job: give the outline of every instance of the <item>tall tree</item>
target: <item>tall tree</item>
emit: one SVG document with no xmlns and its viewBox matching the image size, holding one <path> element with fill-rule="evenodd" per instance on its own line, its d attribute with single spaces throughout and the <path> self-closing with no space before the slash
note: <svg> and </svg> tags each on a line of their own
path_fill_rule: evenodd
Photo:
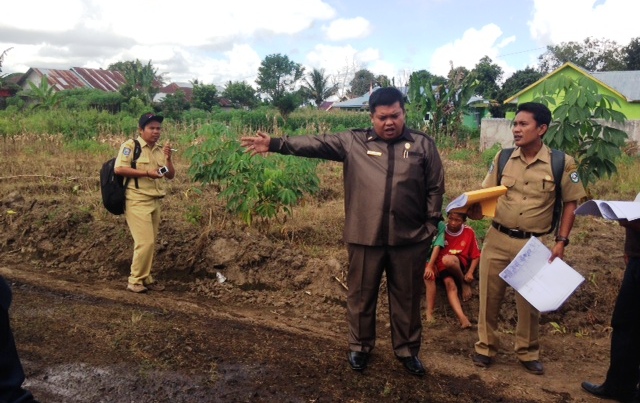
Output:
<svg viewBox="0 0 640 403">
<path fill-rule="evenodd" d="M 442 85 L 447 83 L 447 78 L 440 76 L 434 75 L 426 70 L 419 70 L 412 73 L 409 78 L 409 85 L 411 85 L 411 81 L 417 81 L 415 80 L 424 81 L 429 80 L 432 85 Z"/>
<path fill-rule="evenodd" d="M 463 68 L 456 68 L 452 65 L 449 74 L 449 80 L 444 84 L 434 85 L 430 78 L 424 74 L 413 75 L 410 80 L 409 93 L 410 102 L 407 107 L 408 125 L 415 127 L 426 126 L 425 130 L 435 136 L 457 137 L 460 131 L 464 114 L 468 109 L 468 102 L 475 93 L 478 81 L 469 74 L 464 73 L 468 71 Z"/>
<path fill-rule="evenodd" d="M 151 60 L 144 66 L 140 60 L 136 59 L 135 61 L 118 62 L 110 65 L 108 69 L 112 71 L 120 71 L 125 78 L 125 84 L 120 88 L 119 92 L 124 96 L 127 101 L 137 98 L 149 107 L 152 104 L 154 96 L 158 93 L 164 82 L 163 76 L 159 74 L 157 69 L 153 67 Z"/>
<path fill-rule="evenodd" d="M 582 43 L 574 42 L 564 42 L 558 45 L 552 46 L 547 46 L 547 51 L 538 57 L 539 63 L 539 70 L 543 73 L 549 73 L 559 67 L 566 62 L 571 62 L 590 71 L 610 71 L 623 70 L 625 67 L 624 55 L 621 46 L 612 40 L 588 37 Z"/>
<path fill-rule="evenodd" d="M 496 103 L 492 103 L 490 107 L 491 114 L 495 118 L 500 118 L 505 116 L 506 110 L 510 108 L 510 105 L 503 105 L 504 101 L 540 79 L 545 75 L 531 67 L 524 68 L 526 69 L 516 71 L 513 75 L 506 79 L 498 93 Z"/>
<path fill-rule="evenodd" d="M 308 98 L 313 99 L 317 107 L 318 107 L 328 98 L 336 93 L 338 89 L 338 85 L 329 83 L 330 77 L 325 75 L 325 69 L 316 69 L 314 68 L 304 80 L 303 88 L 305 97 Z"/>
<path fill-rule="evenodd" d="M 506 79 L 501 88 L 497 99 L 501 102 L 514 95 L 542 78 L 544 75 L 532 67 L 529 67 L 515 72 L 510 77 Z"/>
<path fill-rule="evenodd" d="M 192 99 L 192 107 L 204 110 L 210 112 L 214 107 L 219 105 L 219 98 L 218 91 L 215 85 L 211 84 L 207 85 L 199 82 L 197 79 L 192 82 L 193 86 Z"/>
<path fill-rule="evenodd" d="M 259 91 L 266 95 L 271 101 L 275 101 L 286 94 L 294 91 L 297 83 L 302 77 L 305 69 L 299 64 L 289 59 L 288 56 L 279 54 L 272 54 L 266 56 L 258 70 L 258 77 L 256 81 L 259 87 Z"/>
<path fill-rule="evenodd" d="M 350 83 L 350 89 L 348 93 L 348 96 L 353 98 L 362 96 L 368 93 L 374 85 L 376 81 L 375 75 L 366 69 L 361 69 L 355 73 L 354 77 Z"/>
<path fill-rule="evenodd" d="M 173 94 L 168 94 L 164 99 L 161 106 L 163 116 L 179 121 L 182 117 L 182 113 L 190 108 L 189 102 L 185 99 L 187 98 L 183 90 L 178 90 Z"/>
<path fill-rule="evenodd" d="M 624 55 L 624 59 L 626 66 L 626 70 L 640 70 L 640 37 L 636 37 L 630 41 L 629 45 L 626 46 L 623 50 Z"/>
<path fill-rule="evenodd" d="M 387 87 L 392 86 L 392 81 L 385 75 L 377 75 L 375 79 L 375 85 L 379 87 Z"/>
<path fill-rule="evenodd" d="M 502 79 L 503 72 L 502 68 L 496 64 L 492 63 L 492 59 L 485 55 L 476 65 L 470 74 L 474 79 L 478 81 L 478 84 L 476 88 L 476 94 L 479 95 L 488 100 L 494 100 L 498 97 L 499 88 L 498 82 Z"/>
<path fill-rule="evenodd" d="M 243 81 L 239 81 L 235 82 L 229 81 L 222 93 L 222 97 L 226 98 L 236 105 L 249 108 L 253 108 L 258 104 L 258 100 L 255 89 L 245 82 Z"/>
</svg>

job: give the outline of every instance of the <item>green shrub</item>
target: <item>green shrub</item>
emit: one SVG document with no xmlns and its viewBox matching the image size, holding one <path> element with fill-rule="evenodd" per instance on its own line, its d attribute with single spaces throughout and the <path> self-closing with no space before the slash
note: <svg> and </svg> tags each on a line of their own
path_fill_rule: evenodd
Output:
<svg viewBox="0 0 640 403">
<path fill-rule="evenodd" d="M 226 201 L 228 210 L 237 215 L 250 226 L 256 216 L 266 222 L 277 218 L 280 213 L 292 214 L 291 208 L 301 200 L 305 193 L 314 194 L 319 190 L 319 179 L 316 173 L 317 160 L 276 155 L 265 158 L 258 156 L 253 158 L 243 150 L 237 138 L 224 124 L 217 122 L 202 127 L 197 134 L 202 138 L 202 142 L 187 149 L 186 155 L 191 161 L 189 174 L 193 180 L 205 183 L 216 183 L 221 189 L 219 196 Z"/>
</svg>

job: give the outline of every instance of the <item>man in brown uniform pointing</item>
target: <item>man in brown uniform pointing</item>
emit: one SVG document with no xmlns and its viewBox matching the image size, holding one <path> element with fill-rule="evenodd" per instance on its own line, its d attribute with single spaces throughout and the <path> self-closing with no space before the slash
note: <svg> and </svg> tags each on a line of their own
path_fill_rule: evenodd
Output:
<svg viewBox="0 0 640 403">
<path fill-rule="evenodd" d="M 444 174 L 442 164 L 433 139 L 423 133 L 411 130 L 405 127 L 404 97 L 396 88 L 380 88 L 373 92 L 369 101 L 372 129 L 354 130 L 331 135 L 272 138 L 260 131 L 256 137 L 242 137 L 242 145 L 253 155 L 269 152 L 339 161 L 343 163 L 345 198 L 345 218 L 344 237 L 349 253 L 347 316 L 349 328 L 349 345 L 348 360 L 352 369 L 361 371 L 366 368 L 375 343 L 376 305 L 382 274 L 386 272 L 388 288 L 392 343 L 395 355 L 411 374 L 422 376 L 426 372 L 418 357 L 421 341 L 421 302 L 424 286 L 422 278 L 427 252 L 441 216 L 442 196 L 444 192 Z"/>
</svg>

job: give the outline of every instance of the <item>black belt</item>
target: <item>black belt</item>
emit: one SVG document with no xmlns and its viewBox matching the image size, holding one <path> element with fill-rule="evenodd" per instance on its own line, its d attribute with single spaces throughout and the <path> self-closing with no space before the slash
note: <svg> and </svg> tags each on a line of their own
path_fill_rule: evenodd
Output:
<svg viewBox="0 0 640 403">
<path fill-rule="evenodd" d="M 545 235 L 544 233 L 529 232 L 513 229 L 508 228 L 492 220 L 492 226 L 499 231 L 513 238 L 523 239 Z"/>
</svg>

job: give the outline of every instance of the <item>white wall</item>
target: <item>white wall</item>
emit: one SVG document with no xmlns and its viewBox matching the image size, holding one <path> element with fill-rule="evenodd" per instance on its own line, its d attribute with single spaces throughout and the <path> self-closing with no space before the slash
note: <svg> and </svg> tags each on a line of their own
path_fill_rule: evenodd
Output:
<svg viewBox="0 0 640 403">
<path fill-rule="evenodd" d="M 487 118 L 481 120 L 480 145 L 480 150 L 483 151 L 497 143 L 501 144 L 502 148 L 513 147 L 513 137 L 511 131 L 510 120 L 504 119 Z M 612 126 L 623 130 L 627 132 L 630 141 L 640 144 L 640 120 L 627 121 L 624 125 L 614 124 Z M 640 154 L 640 147 L 638 151 Z"/>
</svg>

